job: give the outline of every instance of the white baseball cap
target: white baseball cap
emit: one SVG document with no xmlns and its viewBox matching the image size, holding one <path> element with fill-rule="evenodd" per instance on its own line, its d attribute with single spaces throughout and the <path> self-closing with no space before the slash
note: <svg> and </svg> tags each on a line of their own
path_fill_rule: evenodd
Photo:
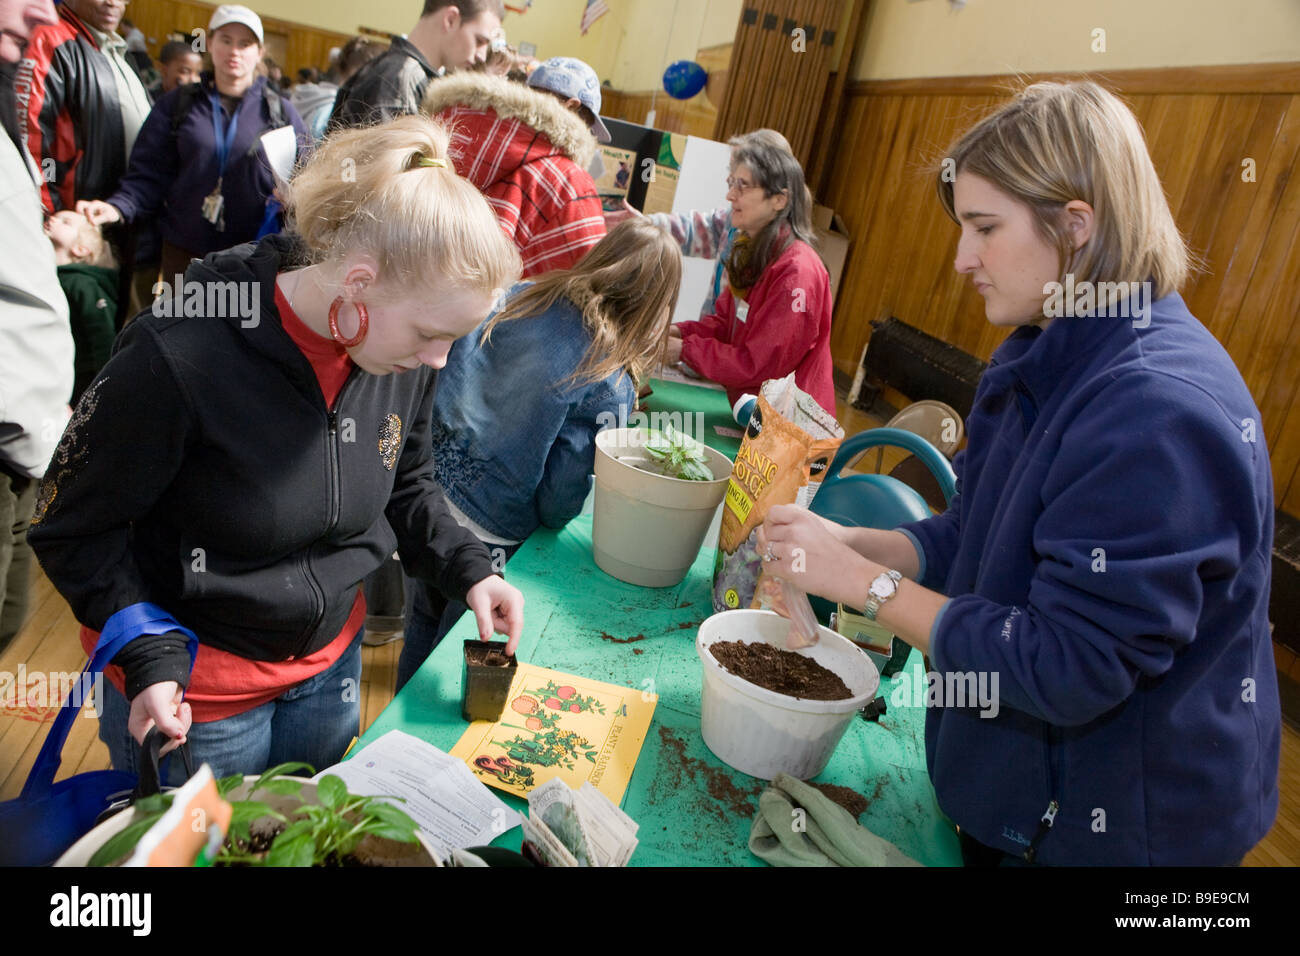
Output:
<svg viewBox="0 0 1300 956">
<path fill-rule="evenodd" d="M 222 27 L 233 23 L 243 25 L 250 29 L 255 35 L 259 44 L 264 44 L 264 35 L 262 21 L 256 13 L 247 7 L 240 5 L 221 5 L 215 10 L 209 23 L 208 29 L 210 33 Z"/>
</svg>

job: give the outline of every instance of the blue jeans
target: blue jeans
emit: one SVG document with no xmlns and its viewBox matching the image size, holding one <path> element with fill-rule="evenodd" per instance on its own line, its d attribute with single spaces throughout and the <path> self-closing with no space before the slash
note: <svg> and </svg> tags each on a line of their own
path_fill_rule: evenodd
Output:
<svg viewBox="0 0 1300 956">
<path fill-rule="evenodd" d="M 435 589 L 414 578 L 406 577 L 405 582 L 406 599 L 403 648 L 399 657 L 395 690 L 400 691 L 466 611 L 467 607 L 463 602 L 447 600 Z M 488 544 L 494 554 L 503 553 L 502 562 L 509 560 L 522 544 L 504 545 Z"/>
<path fill-rule="evenodd" d="M 361 637 L 359 633 L 342 657 L 327 670 L 295 686 L 273 700 L 233 717 L 192 725 L 188 737 L 195 767 L 207 762 L 218 779 L 231 774 L 261 774 L 266 768 L 290 761 L 304 761 L 319 771 L 339 761 L 360 728 Z M 99 734 L 109 749 L 113 768 L 138 773 L 139 748 L 127 730 L 129 703 L 111 683 L 105 680 Z M 167 786 L 179 786 L 185 779 L 182 761 L 170 755 L 165 759 L 163 778 Z"/>
</svg>

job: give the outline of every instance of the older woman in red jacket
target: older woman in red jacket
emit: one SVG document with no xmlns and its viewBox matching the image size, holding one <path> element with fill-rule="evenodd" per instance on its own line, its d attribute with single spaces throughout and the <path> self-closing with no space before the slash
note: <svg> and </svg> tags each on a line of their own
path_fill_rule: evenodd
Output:
<svg viewBox="0 0 1300 956">
<path fill-rule="evenodd" d="M 794 373 L 797 384 L 833 416 L 836 411 L 829 340 L 832 306 L 828 274 L 815 249 L 810 215 L 811 198 L 799 163 L 790 152 L 761 131 L 734 138 L 727 197 L 732 207 L 732 225 L 741 233 L 726 264 L 728 283 L 716 302 L 716 314 L 701 320 L 673 325 L 667 355 L 668 362 L 682 361 L 708 378 L 725 386 L 733 405 L 742 393 L 757 393 L 764 381 Z"/>
</svg>

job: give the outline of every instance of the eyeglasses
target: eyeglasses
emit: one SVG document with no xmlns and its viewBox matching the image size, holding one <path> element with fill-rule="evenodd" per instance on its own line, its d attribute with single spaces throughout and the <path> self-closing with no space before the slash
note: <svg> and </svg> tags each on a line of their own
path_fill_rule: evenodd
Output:
<svg viewBox="0 0 1300 956">
<path fill-rule="evenodd" d="M 725 180 L 728 192 L 734 191 L 741 195 L 756 185 L 735 177 L 729 177 Z"/>
</svg>

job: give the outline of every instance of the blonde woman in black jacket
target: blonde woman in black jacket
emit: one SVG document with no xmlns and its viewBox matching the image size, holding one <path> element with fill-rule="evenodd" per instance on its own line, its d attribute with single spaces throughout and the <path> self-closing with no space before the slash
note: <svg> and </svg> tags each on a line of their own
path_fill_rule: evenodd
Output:
<svg viewBox="0 0 1300 956">
<path fill-rule="evenodd" d="M 397 548 L 409 572 L 474 610 L 484 638 L 495 629 L 509 634 L 511 652 L 522 628 L 522 595 L 493 573 L 488 551 L 453 520 L 431 476 L 429 429 L 432 386 L 454 340 L 477 326 L 520 265 L 483 198 L 449 166 L 446 131 L 424 118 L 407 117 L 382 127 L 332 136 L 293 182 L 291 204 L 298 231 L 212 255 L 190 266 L 183 285 L 128 328 L 116 353 L 79 403 L 42 488 L 30 540 L 43 566 L 83 624 L 82 645 L 131 638 L 113 659 L 100 728 L 116 768 L 134 770 L 135 744 L 154 723 L 177 743 L 188 736 L 195 756 L 220 774 L 253 773 L 287 759 L 323 766 L 338 760 L 358 728 L 361 626 L 366 609 L 359 583 Z"/>
</svg>

